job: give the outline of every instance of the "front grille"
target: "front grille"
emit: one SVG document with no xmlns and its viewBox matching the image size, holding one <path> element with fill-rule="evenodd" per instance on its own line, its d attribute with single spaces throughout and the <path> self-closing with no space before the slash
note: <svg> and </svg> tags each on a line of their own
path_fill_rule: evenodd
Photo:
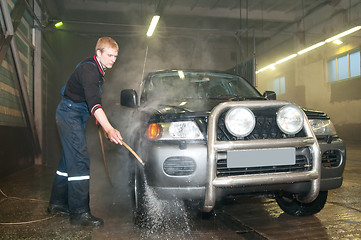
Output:
<svg viewBox="0 0 361 240">
<path fill-rule="evenodd" d="M 322 163 L 324 167 L 338 167 L 340 165 L 341 159 L 341 153 L 339 151 L 335 150 L 329 150 L 324 153 L 323 152 L 322 159 Z"/>
<path fill-rule="evenodd" d="M 239 168 L 227 168 L 227 159 L 217 159 L 217 177 L 221 177 L 241 175 L 264 174 L 268 173 L 291 172 L 298 172 L 307 171 L 311 170 L 312 166 L 312 160 L 310 159 L 308 154 L 304 155 L 296 155 L 296 165 L 270 166 L 259 167 Z M 305 151 L 308 152 L 310 151 Z"/>
<path fill-rule="evenodd" d="M 301 131 L 295 135 L 288 135 L 282 132 L 279 128 L 276 121 L 276 113 L 277 109 L 268 109 L 266 110 L 252 110 L 256 118 L 256 124 L 254 129 L 249 136 L 242 138 L 238 138 L 232 135 L 227 129 L 225 125 L 225 119 L 226 111 L 221 114 L 218 120 L 217 129 L 217 141 L 230 141 L 243 140 L 266 139 L 279 139 L 297 137 L 305 137 L 305 132 Z"/>
</svg>

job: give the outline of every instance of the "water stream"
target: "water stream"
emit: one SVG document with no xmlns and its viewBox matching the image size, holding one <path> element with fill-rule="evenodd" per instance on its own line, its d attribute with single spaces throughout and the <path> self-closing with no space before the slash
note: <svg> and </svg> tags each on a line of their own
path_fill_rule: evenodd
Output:
<svg viewBox="0 0 361 240">
<path fill-rule="evenodd" d="M 178 199 L 170 200 L 163 200 L 159 199 L 157 195 L 152 188 L 145 184 L 145 194 L 146 210 L 147 214 L 145 224 L 143 227 L 143 231 L 141 235 L 143 239 L 192 239 L 191 232 L 189 217 L 184 203 L 183 201 Z"/>
</svg>

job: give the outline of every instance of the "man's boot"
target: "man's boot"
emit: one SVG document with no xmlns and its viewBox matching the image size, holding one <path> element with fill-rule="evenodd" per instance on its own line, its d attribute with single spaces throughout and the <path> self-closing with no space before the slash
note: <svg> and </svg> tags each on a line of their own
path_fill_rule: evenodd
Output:
<svg viewBox="0 0 361 240">
<path fill-rule="evenodd" d="M 100 226 L 104 224 L 104 221 L 100 218 L 98 218 L 94 216 L 89 212 L 85 212 L 87 213 L 77 214 L 72 214 L 70 217 L 70 224 L 74 225 L 91 226 Z"/>
<path fill-rule="evenodd" d="M 49 205 L 47 209 L 47 212 L 54 215 L 62 215 L 60 216 L 68 215 L 70 214 L 69 209 L 67 205 L 50 204 Z"/>
</svg>

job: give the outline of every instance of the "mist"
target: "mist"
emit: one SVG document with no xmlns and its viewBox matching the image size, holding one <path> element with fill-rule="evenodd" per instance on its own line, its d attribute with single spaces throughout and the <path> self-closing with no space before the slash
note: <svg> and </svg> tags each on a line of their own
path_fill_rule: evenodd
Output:
<svg viewBox="0 0 361 240">
<path fill-rule="evenodd" d="M 223 70 L 231 68 L 238 63 L 234 56 L 238 52 L 236 39 L 232 36 L 216 36 L 199 34 L 182 36 L 169 36 L 165 33 L 150 38 L 140 37 L 126 37 L 112 36 L 117 42 L 119 46 L 118 58 L 112 69 L 106 71 L 102 97 L 102 105 L 112 125 L 120 131 L 125 142 L 129 143 L 135 132 L 141 122 L 135 117 L 133 109 L 120 106 L 120 93 L 122 89 L 135 89 L 139 95 L 140 81 L 150 72 L 158 70 L 173 69 L 196 69 Z M 98 128 L 92 116 L 87 123 L 87 142 L 89 154 L 91 161 L 91 192 L 91 206 L 96 205 L 99 210 L 131 219 L 132 215 L 129 182 L 131 167 L 131 161 L 136 161 L 124 147 L 111 143 L 103 137 L 105 154 L 111 183 L 109 182 L 103 162 Z M 54 79 L 49 80 L 47 92 L 48 111 L 47 132 L 51 133 L 46 140 L 48 152 L 45 160 L 49 166 L 56 166 L 60 158 L 61 147 L 57 134 L 54 113 L 60 98 L 60 89 L 64 84 L 78 62 L 85 58 L 93 55 L 96 42 L 99 36 L 91 36 L 77 35 L 66 32 L 47 33 L 46 39 L 58 61 L 56 62 Z M 117 209 L 114 213 L 111 209 Z"/>
</svg>

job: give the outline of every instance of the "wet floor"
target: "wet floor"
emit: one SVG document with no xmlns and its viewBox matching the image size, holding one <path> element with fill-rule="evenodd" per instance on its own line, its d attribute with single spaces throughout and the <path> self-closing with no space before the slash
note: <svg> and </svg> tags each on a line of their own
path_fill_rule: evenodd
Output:
<svg viewBox="0 0 361 240">
<path fill-rule="evenodd" d="M 106 178 L 100 157 L 95 155 L 96 160 L 92 159 L 91 186 L 91 206 L 93 214 L 104 219 L 105 225 L 101 227 L 93 227 L 71 226 L 67 217 L 52 217 L 45 212 L 55 169 L 49 167 L 35 166 L 4 178 L 0 179 L 0 223 L 0 239 L 208 239 L 337 239 L 361 239 L 361 143 L 347 143 L 347 162 L 344 174 L 344 182 L 341 188 L 329 192 L 327 203 L 320 213 L 307 217 L 294 217 L 283 213 L 274 200 L 261 198 L 245 198 L 229 199 L 221 206 L 217 208 L 214 215 L 206 217 L 188 209 L 182 202 L 175 201 L 171 203 L 160 201 L 152 201 L 152 213 L 151 225 L 144 229 L 140 229 L 134 226 L 130 209 L 129 193 L 126 187 L 125 172 L 115 170 L 120 167 L 124 170 L 128 165 L 120 162 L 119 166 L 110 158 L 110 171 L 114 187 L 110 185 Z"/>
</svg>

